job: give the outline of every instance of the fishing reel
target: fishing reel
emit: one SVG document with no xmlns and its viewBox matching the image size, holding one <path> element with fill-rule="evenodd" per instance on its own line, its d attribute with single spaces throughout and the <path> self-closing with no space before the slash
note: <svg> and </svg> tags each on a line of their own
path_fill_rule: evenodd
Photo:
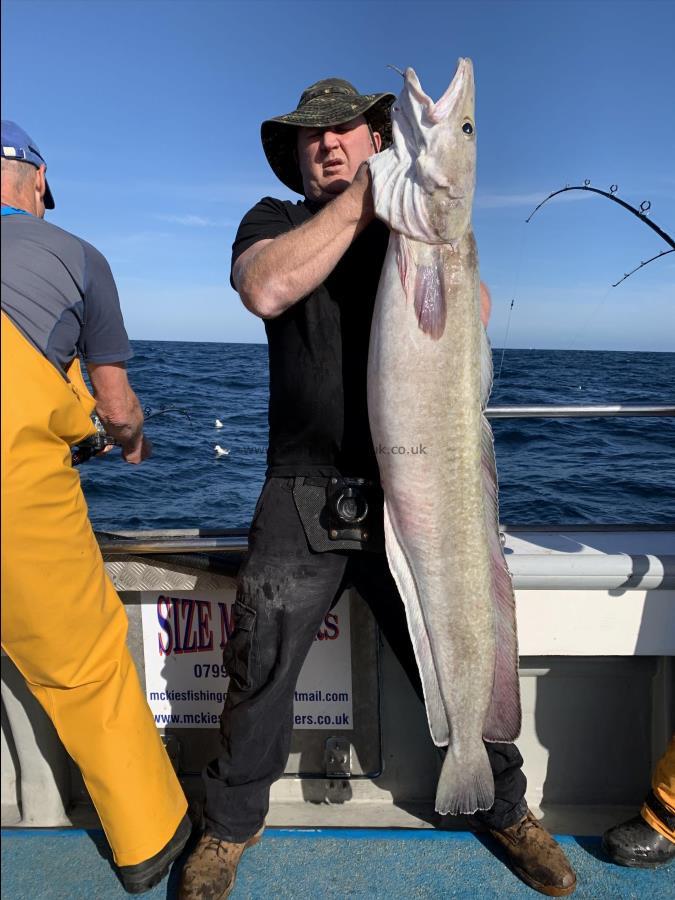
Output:
<svg viewBox="0 0 675 900">
<path fill-rule="evenodd" d="M 78 444 L 71 447 L 71 458 L 73 466 L 77 466 L 102 452 L 108 447 L 121 445 L 116 439 L 106 432 L 98 416 L 94 413 L 91 418 L 96 430 L 95 434 L 85 439 Z M 167 407 L 153 412 L 149 406 L 143 410 L 145 421 L 158 416 L 173 412 L 178 412 L 187 416 L 188 420 L 192 422 L 190 415 L 187 410 L 176 407 Z"/>
<path fill-rule="evenodd" d="M 91 418 L 96 430 L 95 434 L 85 439 L 75 446 L 71 447 L 71 457 L 72 465 L 75 466 L 87 461 L 92 457 L 104 451 L 106 447 L 118 445 L 116 440 L 106 432 L 98 416 L 94 413 Z"/>
</svg>

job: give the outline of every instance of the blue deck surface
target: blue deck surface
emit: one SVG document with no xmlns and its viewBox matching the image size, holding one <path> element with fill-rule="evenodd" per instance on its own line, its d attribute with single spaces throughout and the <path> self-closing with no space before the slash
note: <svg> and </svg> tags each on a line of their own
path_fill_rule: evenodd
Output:
<svg viewBox="0 0 675 900">
<path fill-rule="evenodd" d="M 451 898 L 487 900 L 494 898 L 532 899 L 538 895 L 522 883 L 489 851 L 486 841 L 470 833 L 412 830 L 358 829 L 324 829 L 310 830 L 269 828 L 262 843 L 244 853 L 232 900 L 279 898 L 339 898 L 345 897 L 394 898 Z M 3 900 L 67 900 L 126 897 L 110 865 L 108 847 L 101 831 L 17 829 L 2 829 L 2 896 Z M 599 838 L 559 838 L 579 876 L 575 898 L 593 900 L 670 900 L 675 897 L 675 865 L 661 870 L 636 870 L 615 866 L 603 859 Z M 149 898 L 175 898 L 180 861 L 161 885 L 142 896 Z"/>
</svg>

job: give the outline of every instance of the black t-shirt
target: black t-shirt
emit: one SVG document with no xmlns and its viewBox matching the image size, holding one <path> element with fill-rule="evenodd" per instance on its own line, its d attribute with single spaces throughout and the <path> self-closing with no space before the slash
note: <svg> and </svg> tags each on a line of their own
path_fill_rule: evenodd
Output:
<svg viewBox="0 0 675 900">
<path fill-rule="evenodd" d="M 268 475 L 344 476 L 378 478 L 378 469 L 370 434 L 367 409 L 367 365 L 370 328 L 377 288 L 390 232 L 382 222 L 374 221 L 355 240 L 325 282 L 278 317 L 265 321 L 268 344 L 270 381 Z M 305 200 L 294 203 L 266 197 L 250 210 L 241 222 L 233 247 L 232 266 L 242 252 L 260 240 L 274 238 L 300 225 L 321 209 L 321 205 Z"/>
</svg>

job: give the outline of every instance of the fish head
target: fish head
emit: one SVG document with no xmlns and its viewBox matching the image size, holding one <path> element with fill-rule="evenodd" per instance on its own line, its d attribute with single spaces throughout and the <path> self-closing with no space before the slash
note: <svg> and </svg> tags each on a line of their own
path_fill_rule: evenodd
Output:
<svg viewBox="0 0 675 900">
<path fill-rule="evenodd" d="M 453 79 L 441 98 L 435 104 L 421 87 L 418 77 L 411 67 L 404 72 L 404 88 L 392 108 L 392 128 L 393 142 L 391 148 L 370 159 L 376 213 L 395 230 L 413 239 L 430 243 L 454 243 L 469 229 L 475 184 L 476 156 L 476 134 L 474 112 L 475 93 L 472 62 L 468 59 L 460 59 Z"/>
</svg>

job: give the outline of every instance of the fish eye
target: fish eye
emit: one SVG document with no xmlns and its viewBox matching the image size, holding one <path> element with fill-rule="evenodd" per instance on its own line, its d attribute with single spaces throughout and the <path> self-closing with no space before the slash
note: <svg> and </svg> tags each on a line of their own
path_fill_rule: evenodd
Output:
<svg viewBox="0 0 675 900">
<path fill-rule="evenodd" d="M 463 132 L 468 135 L 474 134 L 473 133 L 474 129 L 470 122 L 465 122 L 462 127 Z"/>
</svg>

